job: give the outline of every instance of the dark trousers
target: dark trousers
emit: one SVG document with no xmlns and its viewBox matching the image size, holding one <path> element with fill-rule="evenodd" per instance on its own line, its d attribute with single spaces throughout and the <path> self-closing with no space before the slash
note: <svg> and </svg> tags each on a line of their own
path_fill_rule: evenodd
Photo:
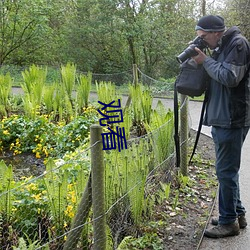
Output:
<svg viewBox="0 0 250 250">
<path fill-rule="evenodd" d="M 212 134 L 213 140 L 215 144 L 216 162 L 216 172 L 219 183 L 219 224 L 229 224 L 234 222 L 238 216 L 245 213 L 245 209 L 242 204 L 240 199 L 239 178 L 239 173 L 241 158 L 241 154 L 242 146 L 248 132 L 249 127 L 231 129 L 227 129 L 219 127 L 212 127 Z"/>
</svg>

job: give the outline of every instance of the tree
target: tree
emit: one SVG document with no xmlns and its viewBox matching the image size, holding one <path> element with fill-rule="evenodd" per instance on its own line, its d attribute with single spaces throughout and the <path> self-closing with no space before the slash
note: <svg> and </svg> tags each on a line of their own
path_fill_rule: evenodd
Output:
<svg viewBox="0 0 250 250">
<path fill-rule="evenodd" d="M 224 7 L 222 11 L 221 12 L 222 14 L 225 19 L 226 24 L 228 27 L 233 26 L 239 26 L 243 34 L 249 39 L 250 39 L 250 2 L 247 0 L 225 0 L 223 6 Z"/>
<path fill-rule="evenodd" d="M 43 32 L 43 26 L 46 10 L 42 5 L 39 5 L 40 1 L 18 0 L 10 0 L 6 1 L 0 1 L 0 34 L 1 32 L 0 41 L 1 45 L 0 52 L 0 65 L 1 65 L 22 47 L 30 41 L 35 40 L 38 36 L 38 34 Z M 31 53 L 39 47 L 41 47 L 40 40 L 39 43 L 35 44 L 32 44 L 36 46 L 29 49 L 25 53 Z"/>
</svg>

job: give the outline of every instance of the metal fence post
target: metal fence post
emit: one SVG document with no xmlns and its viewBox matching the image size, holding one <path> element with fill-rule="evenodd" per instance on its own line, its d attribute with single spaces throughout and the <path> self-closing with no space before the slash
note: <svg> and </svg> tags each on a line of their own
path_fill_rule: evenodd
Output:
<svg viewBox="0 0 250 250">
<path fill-rule="evenodd" d="M 181 100 L 180 119 L 180 146 L 181 144 L 180 151 L 181 158 L 180 160 L 180 164 L 181 174 L 185 176 L 187 176 L 188 172 L 188 97 L 185 95 L 180 94 Z"/>
<path fill-rule="evenodd" d="M 93 229 L 94 239 L 93 250 L 106 250 L 106 223 L 105 208 L 104 177 L 104 161 L 102 145 L 102 137 L 101 135 L 102 131 L 102 127 L 99 125 L 92 125 L 90 129 L 91 143 L 91 158 L 92 192 L 93 217 Z"/>
</svg>

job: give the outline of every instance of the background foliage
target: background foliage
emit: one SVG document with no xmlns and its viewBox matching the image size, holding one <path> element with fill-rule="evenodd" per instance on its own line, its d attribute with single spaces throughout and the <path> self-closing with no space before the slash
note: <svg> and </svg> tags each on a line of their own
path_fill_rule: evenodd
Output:
<svg viewBox="0 0 250 250">
<path fill-rule="evenodd" d="M 249 27 L 249 2 L 245 0 L 234 1 L 230 0 L 219 1 L 209 0 L 190 0 L 186 1 L 178 0 L 46 0 L 16 0 L 14 1 L 1 1 L 0 6 L 0 45 L 0 65 L 14 64 L 20 66 L 35 64 L 50 65 L 60 65 L 69 62 L 75 63 L 81 71 L 103 73 L 118 72 L 130 69 L 132 64 L 137 64 L 146 74 L 156 78 L 162 77 L 167 78 L 175 76 L 178 70 L 178 64 L 175 59 L 176 55 L 180 53 L 195 36 L 194 26 L 198 18 L 203 15 L 214 13 L 222 15 L 225 19 L 227 26 L 239 25 L 245 35 L 249 38 L 250 34 Z"/>
</svg>

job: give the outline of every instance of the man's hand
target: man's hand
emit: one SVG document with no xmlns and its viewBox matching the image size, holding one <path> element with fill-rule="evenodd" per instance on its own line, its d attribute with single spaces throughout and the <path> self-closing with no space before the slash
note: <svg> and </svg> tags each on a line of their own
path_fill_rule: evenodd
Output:
<svg viewBox="0 0 250 250">
<path fill-rule="evenodd" d="M 203 64 L 203 63 L 207 56 L 198 48 L 196 46 L 195 49 L 198 54 L 197 56 L 191 57 L 194 59 L 197 64 Z"/>
</svg>

